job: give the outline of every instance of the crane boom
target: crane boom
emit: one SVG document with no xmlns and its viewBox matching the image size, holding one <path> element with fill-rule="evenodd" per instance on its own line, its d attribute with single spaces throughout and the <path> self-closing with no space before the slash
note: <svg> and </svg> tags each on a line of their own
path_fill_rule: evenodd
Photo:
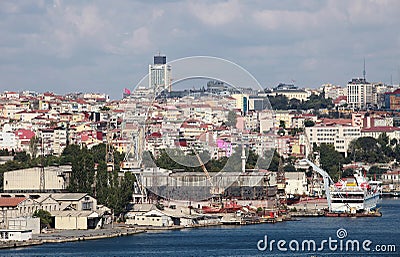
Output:
<svg viewBox="0 0 400 257">
<path fill-rule="evenodd" d="M 205 166 L 198 153 L 194 147 L 191 147 L 191 148 L 195 154 L 201 166 L 204 173 L 205 173 L 206 177 L 209 182 L 211 186 L 211 188 L 210 193 L 214 195 L 221 195 L 223 192 L 218 188 L 214 186 L 211 176 L 210 176 L 208 171 Z"/>
<path fill-rule="evenodd" d="M 323 177 L 324 185 L 324 187 L 327 199 L 329 211 L 333 210 L 332 209 L 331 205 L 330 186 L 331 183 L 334 184 L 333 180 L 331 178 L 328 173 L 319 167 L 309 160 L 308 159 L 304 159 L 301 161 L 304 161 L 308 163 L 311 167 Z"/>
</svg>

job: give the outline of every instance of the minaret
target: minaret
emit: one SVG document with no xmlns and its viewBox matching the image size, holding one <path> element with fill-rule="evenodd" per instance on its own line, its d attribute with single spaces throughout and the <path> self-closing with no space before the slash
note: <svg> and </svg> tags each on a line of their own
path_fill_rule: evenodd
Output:
<svg viewBox="0 0 400 257">
<path fill-rule="evenodd" d="M 245 145 L 242 144 L 242 154 L 241 159 L 242 163 L 241 161 L 242 165 L 242 171 L 244 174 L 245 170 L 246 159 L 245 150 Z"/>
</svg>

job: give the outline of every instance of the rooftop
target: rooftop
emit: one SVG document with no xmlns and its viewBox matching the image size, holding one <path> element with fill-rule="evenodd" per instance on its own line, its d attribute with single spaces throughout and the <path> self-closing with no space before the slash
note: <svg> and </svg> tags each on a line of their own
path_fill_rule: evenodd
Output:
<svg viewBox="0 0 400 257">
<path fill-rule="evenodd" d="M 0 207 L 14 207 L 19 206 L 17 205 L 26 199 L 27 198 L 21 197 L 0 197 Z"/>
</svg>

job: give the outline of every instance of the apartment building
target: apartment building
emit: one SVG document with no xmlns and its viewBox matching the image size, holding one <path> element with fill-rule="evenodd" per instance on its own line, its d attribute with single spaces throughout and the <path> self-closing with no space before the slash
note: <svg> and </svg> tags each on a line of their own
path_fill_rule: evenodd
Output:
<svg viewBox="0 0 400 257">
<path fill-rule="evenodd" d="M 346 154 L 348 150 L 349 145 L 351 141 L 360 137 L 361 135 L 361 131 L 360 127 L 356 126 L 334 124 L 332 125 L 319 125 L 312 127 L 306 127 L 305 130 L 306 135 L 311 146 L 315 143 L 319 145 L 324 143 L 334 145 L 335 149 L 339 152 Z"/>
<path fill-rule="evenodd" d="M 375 106 L 377 103 L 377 94 L 375 85 L 367 82 L 365 78 L 355 78 L 348 82 L 347 87 L 347 102 L 352 109 L 366 109 Z"/>
</svg>

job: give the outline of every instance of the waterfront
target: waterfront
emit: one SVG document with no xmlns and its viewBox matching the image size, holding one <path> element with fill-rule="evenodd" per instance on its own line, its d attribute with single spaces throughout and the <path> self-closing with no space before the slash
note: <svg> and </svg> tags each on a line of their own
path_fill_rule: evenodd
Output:
<svg viewBox="0 0 400 257">
<path fill-rule="evenodd" d="M 136 235 L 97 240 L 64 243 L 46 244 L 38 246 L 0 251 L 0 256 L 140 256 L 399 256 L 400 244 L 400 222 L 398 218 L 400 210 L 400 200 L 390 199 L 383 199 L 382 204 L 383 217 L 374 218 L 334 218 L 330 217 L 304 218 L 300 221 L 240 226 L 223 226 L 156 232 L 149 232 Z M 336 239 L 336 231 L 341 228 L 346 229 L 348 234 L 347 239 L 363 241 L 368 239 L 372 241 L 373 245 L 380 244 L 395 244 L 397 252 L 386 253 L 368 252 L 359 252 L 331 251 L 326 247 L 323 252 L 282 252 L 275 249 L 272 253 L 268 251 L 259 251 L 256 243 L 267 235 L 270 239 L 281 240 L 314 240 L 318 242 L 331 237 Z"/>
</svg>

